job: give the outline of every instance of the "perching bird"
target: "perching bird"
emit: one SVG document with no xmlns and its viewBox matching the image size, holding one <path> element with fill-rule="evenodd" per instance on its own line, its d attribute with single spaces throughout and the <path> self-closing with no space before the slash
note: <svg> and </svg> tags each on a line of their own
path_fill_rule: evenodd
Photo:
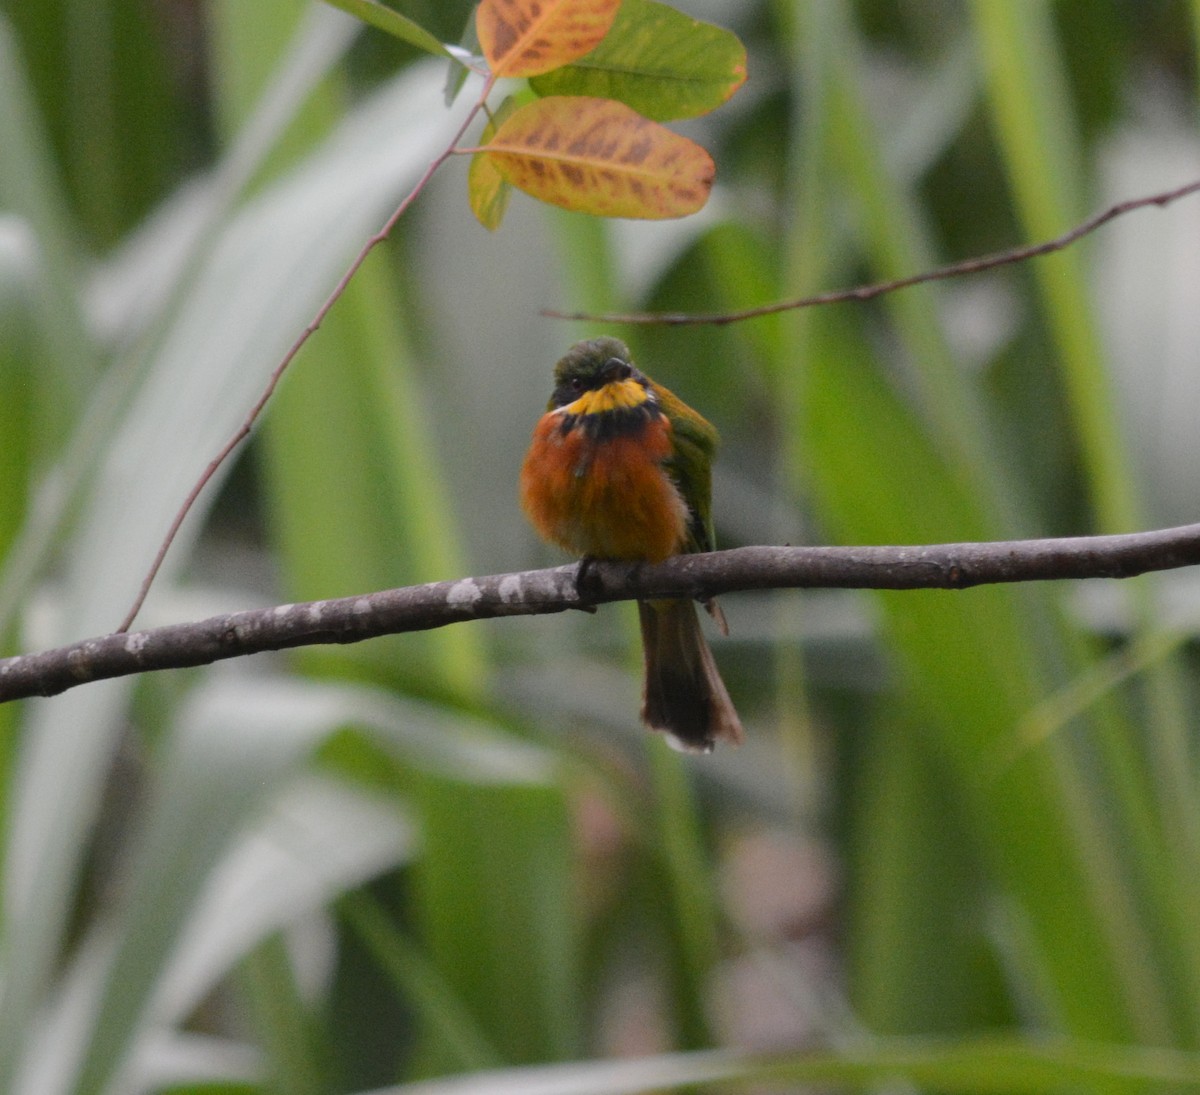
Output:
<svg viewBox="0 0 1200 1095">
<path fill-rule="evenodd" d="M 635 367 L 626 346 L 615 338 L 600 338 L 576 343 L 554 367 L 554 389 L 547 411 L 537 423 L 521 474 L 521 502 L 540 536 L 583 558 L 659 562 L 677 553 L 712 551 L 711 467 L 719 435 L 708 421 Z M 689 599 L 638 601 L 645 660 L 645 683 L 642 718 L 650 728 L 664 732 L 687 751 L 710 752 L 718 739 L 739 744 L 744 732 L 703 635 L 694 605 Z M 709 611 L 724 625 L 714 603 Z"/>
</svg>

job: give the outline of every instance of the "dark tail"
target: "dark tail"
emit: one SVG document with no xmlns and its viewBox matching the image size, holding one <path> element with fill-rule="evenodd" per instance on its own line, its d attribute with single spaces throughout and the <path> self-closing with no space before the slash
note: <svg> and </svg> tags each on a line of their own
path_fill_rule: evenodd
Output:
<svg viewBox="0 0 1200 1095">
<path fill-rule="evenodd" d="M 743 740 L 744 732 L 702 632 L 694 604 L 687 600 L 655 600 L 638 603 L 645 658 L 645 686 L 642 714 L 643 721 L 652 729 L 665 732 L 674 744 L 689 752 L 711 752 L 717 740 L 738 744 Z"/>
</svg>

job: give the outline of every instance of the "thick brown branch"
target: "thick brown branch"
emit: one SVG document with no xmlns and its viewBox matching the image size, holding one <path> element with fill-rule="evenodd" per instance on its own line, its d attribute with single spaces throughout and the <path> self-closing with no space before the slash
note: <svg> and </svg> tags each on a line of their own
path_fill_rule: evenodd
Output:
<svg viewBox="0 0 1200 1095">
<path fill-rule="evenodd" d="M 961 589 L 980 584 L 1058 579 L 1115 578 L 1200 564 L 1200 524 L 1171 529 L 1111 536 L 901 547 L 749 547 L 701 555 L 679 556 L 657 566 L 598 562 L 588 568 L 584 589 L 577 588 L 575 566 L 446 581 L 346 598 L 239 612 L 196 622 L 88 639 L 59 649 L 0 660 L 0 702 L 38 695 L 55 695 L 81 683 L 163 669 L 202 665 L 244 655 L 304 645 L 354 642 L 387 634 L 423 630 L 469 620 L 550 613 L 642 597 L 701 597 L 746 590 L 781 588 Z"/>
</svg>

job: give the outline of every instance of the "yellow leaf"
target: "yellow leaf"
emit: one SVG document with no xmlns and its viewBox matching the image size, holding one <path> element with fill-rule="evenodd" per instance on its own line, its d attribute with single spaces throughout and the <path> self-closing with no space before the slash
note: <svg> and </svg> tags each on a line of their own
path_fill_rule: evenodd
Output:
<svg viewBox="0 0 1200 1095">
<path fill-rule="evenodd" d="M 499 77 L 528 77 L 555 69 L 589 53 L 606 36 L 620 5 L 620 0 L 482 0 L 476 14 L 477 37 L 493 74 Z"/>
<path fill-rule="evenodd" d="M 525 105 L 503 124 L 483 150 L 510 183 L 540 200 L 576 211 L 611 217 L 662 219 L 687 215 L 703 207 L 711 189 L 716 165 L 701 146 L 642 116 L 620 102 L 598 97 L 548 97 Z"/>
<path fill-rule="evenodd" d="M 471 159 L 468 175 L 468 196 L 471 209 L 481 224 L 490 231 L 498 229 L 505 213 L 511 192 L 511 184 L 503 177 L 494 163 L 482 152 L 477 152 Z M 500 125 L 515 112 L 516 105 L 512 97 L 507 97 L 486 124 L 481 137 L 481 144 L 486 145 L 493 137 Z"/>
</svg>

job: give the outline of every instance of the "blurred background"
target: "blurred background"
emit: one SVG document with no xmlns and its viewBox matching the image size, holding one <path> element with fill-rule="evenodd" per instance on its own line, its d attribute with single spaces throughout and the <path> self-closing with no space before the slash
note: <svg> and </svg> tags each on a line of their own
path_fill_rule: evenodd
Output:
<svg viewBox="0 0 1200 1095">
<path fill-rule="evenodd" d="M 724 598 L 732 634 L 712 645 L 751 740 L 704 758 L 678 756 L 638 725 L 640 655 L 633 607 L 499 621 L 100 684 L 0 709 L 0 1090 L 25 1093 L 496 1091 L 497 1071 L 566 1062 L 537 1091 L 627 1091 L 720 1081 L 782 1084 L 904 1081 L 907 1089 L 1028 1091 L 1199 1078 L 1200 798 L 1197 794 L 1200 584 L 1185 570 L 1134 581 L 906 593 L 778 592 Z M 679 9 L 735 30 L 749 49 L 748 84 L 719 112 L 678 127 L 714 152 L 719 180 L 707 209 L 678 223 L 602 222 L 514 198 L 504 227 L 490 235 L 469 216 L 463 159 L 446 164 L 298 357 L 254 435 L 186 523 L 138 625 L 564 561 L 534 537 L 516 506 L 516 473 L 557 357 L 579 336 L 623 336 L 641 366 L 708 416 L 723 433 L 714 504 L 719 543 L 897 544 L 1126 531 L 1196 521 L 1200 342 L 1200 199 L 1130 214 L 1055 257 L 880 298 L 723 327 L 627 328 L 542 319 L 538 309 L 723 311 L 894 276 L 1063 233 L 1096 210 L 1200 178 L 1197 108 L 1200 1 L 679 0 Z M 128 607 L 181 499 L 362 245 L 450 138 L 479 83 L 446 108 L 447 67 L 327 7 L 298 0 L 1 0 L 0 38 L 0 638 L 12 653 L 112 631 Z M 411 0 L 396 7 L 445 41 L 459 41 L 472 7 L 462 0 Z"/>
</svg>

